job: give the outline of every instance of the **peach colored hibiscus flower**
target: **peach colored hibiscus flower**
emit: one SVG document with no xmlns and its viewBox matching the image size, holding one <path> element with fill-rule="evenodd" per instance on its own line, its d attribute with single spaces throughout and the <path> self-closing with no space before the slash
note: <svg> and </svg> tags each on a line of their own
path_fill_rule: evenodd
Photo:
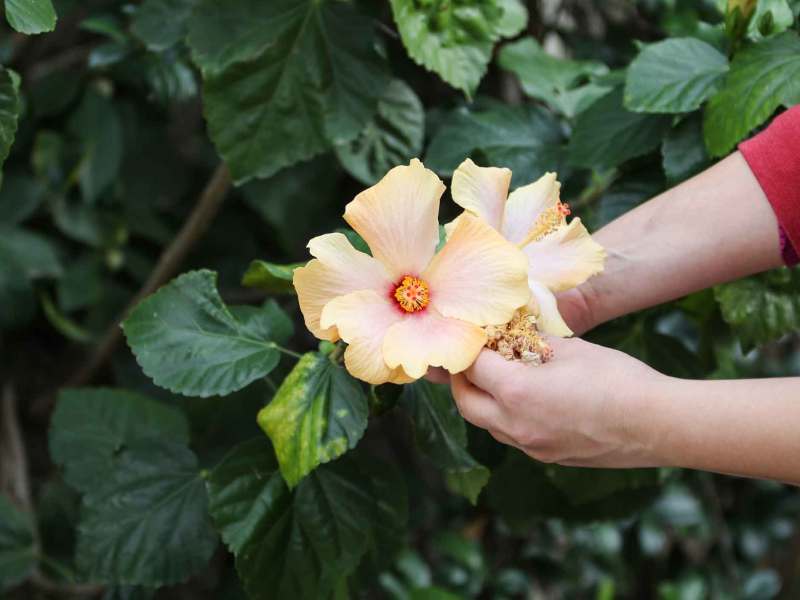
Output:
<svg viewBox="0 0 800 600">
<path fill-rule="evenodd" d="M 346 208 L 344 218 L 369 245 L 372 256 L 356 250 L 342 233 L 331 233 L 314 238 L 307 244 L 314 259 L 294 272 L 294 284 L 307 328 L 318 338 L 333 341 L 340 338 L 349 343 L 344 356 L 346 368 L 356 377 L 373 384 L 388 382 L 405 383 L 424 376 L 429 366 L 440 366 L 455 374 L 470 366 L 487 340 L 484 325 L 506 323 L 530 297 L 526 280 L 527 261 L 523 253 L 482 220 L 468 215 L 454 227 L 445 246 L 435 254 L 439 238 L 438 219 L 439 201 L 445 187 L 437 176 L 415 158 L 409 165 L 392 168 L 380 182 L 359 194 Z"/>
<path fill-rule="evenodd" d="M 528 258 L 528 282 L 532 295 L 527 309 L 537 317 L 537 325 L 542 332 L 562 337 L 573 334 L 558 311 L 555 293 L 575 287 L 603 270 L 605 255 L 603 248 L 593 240 L 580 219 L 576 218 L 567 223 L 568 207 L 560 202 L 560 185 L 554 173 L 547 173 L 535 182 L 518 188 L 509 195 L 508 191 L 512 173 L 508 168 L 479 167 L 468 158 L 454 172 L 451 188 L 453 200 L 467 211 L 445 227 L 449 233 L 455 230 L 466 215 L 477 215 L 522 250 Z"/>
</svg>

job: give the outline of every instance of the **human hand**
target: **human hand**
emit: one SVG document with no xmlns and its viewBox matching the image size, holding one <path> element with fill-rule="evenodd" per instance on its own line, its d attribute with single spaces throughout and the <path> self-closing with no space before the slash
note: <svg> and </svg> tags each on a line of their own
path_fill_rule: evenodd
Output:
<svg viewBox="0 0 800 600">
<path fill-rule="evenodd" d="M 628 467 L 658 466 L 659 460 L 654 451 L 652 433 L 648 417 L 647 398 L 671 380 L 626 354 L 578 339 L 549 338 L 554 354 L 552 361 L 540 366 L 504 360 L 497 352 L 484 350 L 470 369 L 451 377 L 454 398 L 463 417 L 475 425 L 486 429 L 499 441 L 516 447 L 538 460 L 571 466 Z"/>
</svg>

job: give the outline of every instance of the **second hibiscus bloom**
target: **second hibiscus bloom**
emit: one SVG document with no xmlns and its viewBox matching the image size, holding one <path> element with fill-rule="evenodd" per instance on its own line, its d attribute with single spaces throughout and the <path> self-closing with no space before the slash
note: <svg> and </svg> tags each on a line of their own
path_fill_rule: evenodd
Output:
<svg viewBox="0 0 800 600">
<path fill-rule="evenodd" d="M 393 168 L 380 182 L 358 195 L 345 209 L 345 219 L 370 247 L 372 257 L 355 249 L 343 234 L 335 233 L 312 238 L 308 246 L 315 259 L 295 271 L 294 283 L 307 327 L 320 339 L 346 341 L 345 365 L 352 375 L 370 383 L 406 383 L 423 376 L 430 366 L 440 366 L 455 374 L 470 366 L 486 342 L 485 326 L 507 323 L 517 310 L 531 302 L 529 259 L 521 248 L 502 237 L 506 232 L 477 208 L 501 210 L 487 199 L 479 208 L 479 198 L 486 193 L 496 196 L 502 191 L 492 177 L 496 171 L 509 173 L 504 187 L 507 193 L 510 170 L 482 169 L 466 161 L 453 177 L 453 196 L 467 211 L 448 227 L 448 240 L 438 253 L 439 231 L 438 219 L 439 201 L 446 186 L 416 158 L 409 165 Z M 464 168 L 471 169 L 469 179 L 459 174 Z M 528 219 L 528 229 L 536 222 Z"/>
</svg>

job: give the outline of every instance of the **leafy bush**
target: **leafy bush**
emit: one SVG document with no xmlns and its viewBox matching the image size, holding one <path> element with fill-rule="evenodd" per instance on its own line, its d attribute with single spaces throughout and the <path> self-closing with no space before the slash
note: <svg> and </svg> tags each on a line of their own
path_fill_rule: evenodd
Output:
<svg viewBox="0 0 800 600">
<path fill-rule="evenodd" d="M 465 598 L 768 598 L 797 595 L 798 497 L 784 486 L 671 470 L 594 471 L 538 464 L 463 422 L 446 388 L 428 384 L 364 386 L 341 367 L 342 345 L 318 344 L 302 326 L 290 279 L 310 236 L 337 228 L 344 203 L 395 165 L 418 155 L 444 178 L 464 159 L 513 168 L 516 185 L 557 170 L 573 208 L 593 230 L 711 164 L 800 98 L 799 1 L 538 2 L 515 0 L 146 0 L 142 1 L 7 0 L 0 47 L 0 341 L 3 390 L 0 444 L 0 588 L 11 598 L 91 596 L 109 598 L 309 598 L 384 597 L 406 600 Z M 735 377 L 798 374 L 798 271 L 784 269 L 697 294 L 605 325 L 589 337 L 630 353 L 666 373 L 684 377 Z"/>
</svg>

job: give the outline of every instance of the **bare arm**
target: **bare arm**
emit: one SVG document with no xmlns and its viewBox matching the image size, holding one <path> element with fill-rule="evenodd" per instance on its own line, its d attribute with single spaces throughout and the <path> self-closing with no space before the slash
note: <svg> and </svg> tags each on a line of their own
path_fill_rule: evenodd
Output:
<svg viewBox="0 0 800 600">
<path fill-rule="evenodd" d="M 773 479 L 800 485 L 800 378 L 724 381 L 687 381 L 664 376 L 625 354 L 578 339 L 552 339 L 556 359 L 540 367 L 505 361 L 495 352 L 484 350 L 471 368 L 451 379 L 455 399 L 464 418 L 490 431 L 499 441 L 513 445 L 539 460 L 573 466 L 610 467 L 640 467 L 667 466 L 693 468 L 745 476 Z"/>
<path fill-rule="evenodd" d="M 698 290 L 782 265 L 776 218 L 761 188 L 741 154 L 736 152 L 702 173 L 630 211 L 598 231 L 593 237 L 609 252 L 605 271 L 577 288 L 559 296 L 559 309 L 577 334 L 613 318 L 680 297 Z"/>
</svg>

